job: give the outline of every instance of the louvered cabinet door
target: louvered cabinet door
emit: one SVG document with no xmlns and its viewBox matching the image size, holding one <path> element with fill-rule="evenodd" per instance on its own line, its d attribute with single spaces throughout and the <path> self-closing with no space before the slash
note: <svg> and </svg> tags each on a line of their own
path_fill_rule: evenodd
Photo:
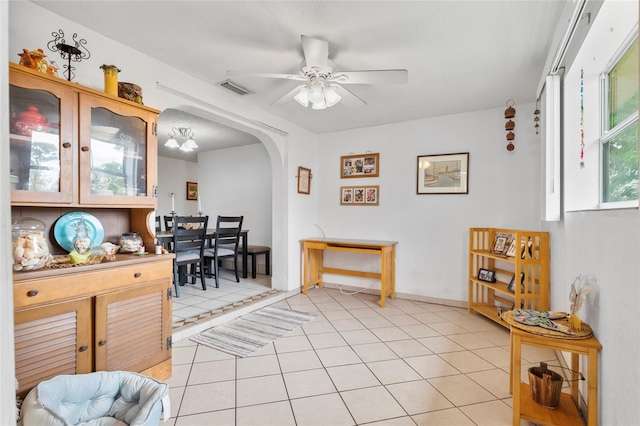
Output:
<svg viewBox="0 0 640 426">
<path fill-rule="evenodd" d="M 171 301 L 167 294 L 171 284 L 167 280 L 134 287 L 121 291 L 96 297 L 95 308 L 95 336 L 94 340 L 95 366 L 96 371 L 114 371 L 119 370 L 140 372 L 171 358 L 171 350 L 169 342 L 171 335 Z"/>
<path fill-rule="evenodd" d="M 16 377 L 19 384 L 18 395 L 23 396 L 40 382 L 61 374 L 79 374 L 92 372 L 92 347 L 91 343 L 92 321 L 91 298 L 85 298 L 59 303 L 54 303 L 33 308 L 16 311 L 14 316 L 15 328 L 15 349 Z"/>
</svg>

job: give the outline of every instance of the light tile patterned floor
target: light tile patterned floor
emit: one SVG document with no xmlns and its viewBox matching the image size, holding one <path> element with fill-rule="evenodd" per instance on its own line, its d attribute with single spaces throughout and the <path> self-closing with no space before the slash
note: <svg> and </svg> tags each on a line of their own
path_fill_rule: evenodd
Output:
<svg viewBox="0 0 640 426">
<path fill-rule="evenodd" d="M 271 277 L 258 274 L 256 279 L 249 278 L 245 279 L 241 278 L 239 283 L 236 282 L 232 272 L 223 271 L 219 280 L 219 288 L 215 287 L 214 278 L 205 278 L 207 290 L 203 290 L 198 278 L 195 284 L 186 284 L 179 288 L 180 297 L 173 297 L 173 318 L 174 328 L 183 324 L 187 319 L 197 317 L 203 314 L 212 312 L 233 304 L 271 291 Z"/>
<path fill-rule="evenodd" d="M 406 300 L 387 300 L 387 308 L 380 309 L 378 297 L 366 294 L 344 295 L 338 290 L 313 288 L 308 295 L 299 294 L 274 303 L 279 306 L 318 314 L 314 320 L 278 339 L 249 357 L 239 358 L 184 339 L 176 343 L 173 350 L 173 376 L 168 382 L 171 388 L 172 418 L 165 424 L 173 426 L 196 425 L 371 425 L 511 425 L 512 414 L 508 383 L 509 361 L 509 338 L 507 330 L 481 316 L 469 314 L 463 309 Z M 533 349 L 523 352 L 523 381 L 529 367 L 543 361 L 558 365 L 553 351 Z"/>
</svg>

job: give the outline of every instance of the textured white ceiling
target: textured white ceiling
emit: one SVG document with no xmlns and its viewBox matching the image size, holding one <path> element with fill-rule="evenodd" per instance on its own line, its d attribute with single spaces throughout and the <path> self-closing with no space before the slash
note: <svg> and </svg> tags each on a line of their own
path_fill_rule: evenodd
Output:
<svg viewBox="0 0 640 426">
<path fill-rule="evenodd" d="M 119 2 L 115 8 L 113 1 L 33 1 L 41 6 L 66 17 L 155 58 L 168 63 L 212 85 L 227 79 L 226 70 L 279 73 L 297 73 L 303 57 L 300 36 L 307 35 L 329 41 L 329 55 L 340 71 L 407 68 L 410 82 L 405 85 L 349 85 L 349 89 L 368 104 L 354 110 L 340 104 L 322 111 L 306 109 L 294 102 L 278 107 L 269 105 L 299 84 L 295 81 L 250 77 L 232 77 L 233 81 L 253 92 L 242 99 L 317 133 L 322 133 L 504 106 L 509 99 L 522 103 L 534 101 L 555 28 L 566 2 L 562 0 L 512 1 L 137 1 Z"/>
</svg>

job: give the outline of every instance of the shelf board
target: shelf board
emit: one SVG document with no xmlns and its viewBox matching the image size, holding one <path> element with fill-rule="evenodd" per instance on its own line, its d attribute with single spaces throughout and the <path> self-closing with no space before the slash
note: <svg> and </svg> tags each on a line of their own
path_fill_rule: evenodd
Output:
<svg viewBox="0 0 640 426">
<path fill-rule="evenodd" d="M 510 263 L 515 263 L 515 257 L 510 257 L 493 254 L 488 251 L 489 250 L 472 250 L 471 249 L 470 254 L 476 255 L 496 260 L 504 261 Z"/>
<path fill-rule="evenodd" d="M 553 408 L 548 408 L 541 405 L 534 401 L 531 395 L 530 384 L 520 383 L 520 418 L 541 425 L 554 425 L 571 426 L 569 425 L 583 426 L 583 420 L 570 394 L 561 392 L 560 401 L 557 407 Z"/>
<path fill-rule="evenodd" d="M 470 279 L 475 283 L 480 285 L 491 289 L 497 292 L 512 296 L 512 298 L 515 294 L 507 290 L 508 284 L 498 281 L 494 283 L 486 282 L 487 281 L 478 280 L 475 276 Z"/>
<path fill-rule="evenodd" d="M 484 316 L 494 321 L 499 324 L 508 329 L 511 327 L 507 322 L 502 320 L 497 314 L 497 306 L 493 305 L 485 304 L 474 304 L 469 306 L 471 310 L 475 311 Z"/>
</svg>

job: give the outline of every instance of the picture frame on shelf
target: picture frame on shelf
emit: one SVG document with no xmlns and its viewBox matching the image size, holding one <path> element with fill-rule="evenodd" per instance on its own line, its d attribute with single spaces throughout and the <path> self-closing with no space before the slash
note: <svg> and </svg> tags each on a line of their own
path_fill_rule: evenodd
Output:
<svg viewBox="0 0 640 426">
<path fill-rule="evenodd" d="M 297 184 L 297 192 L 303 194 L 310 194 L 310 180 L 312 176 L 311 173 L 311 169 L 306 168 L 302 167 L 298 167 Z"/>
<path fill-rule="evenodd" d="M 340 188 L 341 199 L 340 202 L 341 205 L 360 205 L 375 206 L 379 205 L 379 196 L 380 190 L 378 185 L 373 186 L 358 186 L 352 187 L 344 186 Z"/>
<path fill-rule="evenodd" d="M 495 275 L 495 271 L 490 270 L 482 268 L 479 268 L 477 276 L 479 280 L 491 283 L 495 283 L 496 281 Z"/>
<path fill-rule="evenodd" d="M 198 183 L 194 182 L 187 182 L 186 199 L 187 200 L 192 200 L 194 201 L 198 199 Z"/>
<path fill-rule="evenodd" d="M 432 194 L 468 194 L 469 170 L 469 152 L 465 153 L 444 154 L 436 155 L 422 155 L 417 157 L 417 195 Z"/>
<path fill-rule="evenodd" d="M 340 173 L 341 178 L 379 177 L 379 153 L 367 153 L 365 154 L 361 154 L 341 156 Z"/>
<path fill-rule="evenodd" d="M 529 238 L 525 244 L 525 241 L 521 241 L 520 246 L 520 251 L 521 259 L 525 259 L 528 246 L 528 253 L 530 259 L 532 256 L 532 242 Z M 516 257 L 516 243 L 515 239 L 512 239 L 506 252 L 506 256 L 514 258 Z"/>
<path fill-rule="evenodd" d="M 515 293 L 515 275 L 514 275 L 511 280 L 507 287 L 507 290 L 512 293 Z M 521 277 L 520 281 L 521 287 L 521 292 L 525 291 L 524 290 L 524 273 L 521 273 Z"/>
<path fill-rule="evenodd" d="M 507 253 L 511 250 L 511 246 L 515 236 L 509 233 L 500 233 L 496 232 L 494 238 L 494 239 L 490 248 L 489 252 L 498 256 L 507 257 L 508 255 Z M 515 252 L 515 245 L 513 249 Z"/>
</svg>

